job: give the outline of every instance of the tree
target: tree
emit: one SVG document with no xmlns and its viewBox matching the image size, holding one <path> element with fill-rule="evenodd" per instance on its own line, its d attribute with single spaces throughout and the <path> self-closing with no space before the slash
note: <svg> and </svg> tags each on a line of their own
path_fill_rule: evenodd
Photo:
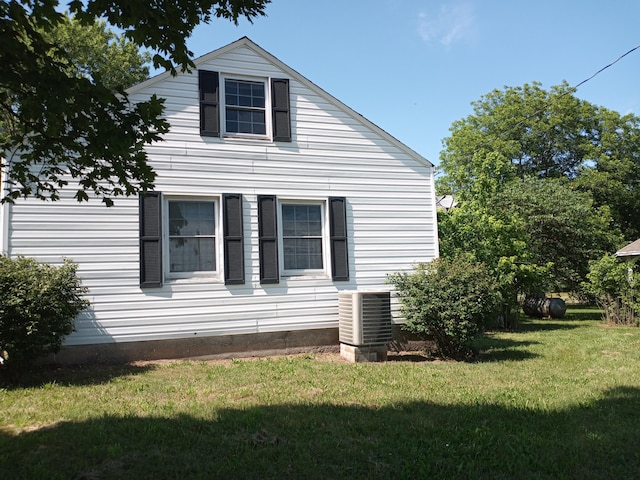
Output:
<svg viewBox="0 0 640 480">
<path fill-rule="evenodd" d="M 493 154 L 495 167 L 490 174 L 502 184 L 527 176 L 536 176 L 541 178 L 566 176 L 573 179 L 586 160 L 586 153 L 591 151 L 596 109 L 591 105 L 574 97 L 571 89 L 566 83 L 553 87 L 549 93 L 540 87 L 539 82 L 518 87 L 505 87 L 504 91 L 495 90 L 473 103 L 474 114 L 453 123 L 450 137 L 445 140 L 445 148 L 441 155 L 440 165 L 446 174 L 439 182 L 456 192 L 468 193 L 474 191 L 474 183 L 487 174 L 482 165 L 486 156 Z"/>
<path fill-rule="evenodd" d="M 548 283 L 550 265 L 537 263 L 529 246 L 530 240 L 525 220 L 507 209 L 497 209 L 489 202 L 485 204 L 479 202 L 467 201 L 447 212 L 438 212 L 438 229 L 441 258 L 451 258 L 467 257 L 474 261 L 483 263 L 495 280 L 502 299 L 500 318 L 501 327 L 509 327 L 513 325 L 519 311 L 519 296 L 542 290 Z"/>
<path fill-rule="evenodd" d="M 594 147 L 597 151 L 593 155 L 598 160 L 587 168 L 583 168 L 574 183 L 574 188 L 591 193 L 596 206 L 608 206 L 615 224 L 623 233 L 626 240 L 630 242 L 640 237 L 640 118 L 630 114 L 622 116 L 615 112 L 600 108 L 601 126 L 598 139 L 599 144 Z"/>
<path fill-rule="evenodd" d="M 68 65 L 67 75 L 78 78 L 99 79 L 102 84 L 111 90 L 118 91 L 134 85 L 147 79 L 149 75 L 149 64 L 151 60 L 151 54 L 147 51 L 141 51 L 137 45 L 109 29 L 104 20 L 98 20 L 91 23 L 83 23 L 71 16 L 65 16 L 51 29 L 42 31 L 43 37 L 51 44 L 56 46 L 71 61 Z"/>
<path fill-rule="evenodd" d="M 635 240 L 640 234 L 640 118 L 630 115 L 622 116 L 616 112 L 589 103 L 574 96 L 575 90 L 566 83 L 544 90 L 538 82 L 518 87 L 509 87 L 491 92 L 472 104 L 474 113 L 452 124 L 450 137 L 445 139 L 439 165 L 443 173 L 437 183 L 439 194 L 453 193 L 460 199 L 488 199 L 515 179 L 534 178 L 564 178 L 572 181 L 571 187 L 592 193 L 595 207 L 609 206 L 615 225 L 621 229 L 628 240 Z"/>
<path fill-rule="evenodd" d="M 77 182 L 75 197 L 78 201 L 88 200 L 88 190 L 109 206 L 114 196 L 129 195 L 152 188 L 155 175 L 147 162 L 144 145 L 161 140 L 169 125 L 163 118 L 163 101 L 155 96 L 144 102 L 132 104 L 123 89 L 126 81 L 107 81 L 104 72 L 91 71 L 91 76 L 80 75 L 74 58 L 56 42 L 54 31 L 67 17 L 59 11 L 59 0 L 2 0 L 0 4 L 0 90 L 0 154 L 4 164 L 8 190 L 2 201 L 13 201 L 21 196 L 55 200 L 59 198 L 59 189 L 69 184 L 70 178 Z M 152 4 L 122 0 L 71 0 L 67 5 L 70 12 L 81 25 L 93 25 L 99 17 L 123 32 L 123 37 L 136 45 L 156 52 L 152 58 L 154 66 L 166 68 L 175 74 L 178 68 L 184 71 L 194 66 L 186 44 L 186 40 L 197 25 L 217 17 L 237 22 L 241 16 L 250 20 L 263 13 L 270 0 L 161 0 Z"/>
<path fill-rule="evenodd" d="M 572 189 L 567 181 L 560 178 L 537 179 L 526 178 L 508 183 L 492 200 L 492 208 L 502 211 L 507 211 L 521 219 L 528 239 L 527 246 L 535 265 L 551 265 L 550 288 L 557 291 L 577 291 L 589 270 L 589 262 L 599 258 L 606 253 L 613 251 L 623 242 L 618 230 L 613 227 L 609 210 L 606 206 L 595 208 L 591 194 Z"/>
<path fill-rule="evenodd" d="M 568 181 L 561 178 L 526 178 L 513 180 L 501 186 L 498 192 L 489 191 L 479 195 L 477 200 L 462 201 L 458 207 L 438 214 L 440 253 L 445 258 L 467 255 L 487 265 L 497 281 L 503 298 L 503 323 L 510 326 L 519 310 L 518 297 L 544 291 L 578 291 L 589 270 L 589 263 L 614 250 L 623 242 L 620 234 L 613 226 L 608 207 L 595 208 L 591 194 L 570 188 Z"/>
</svg>

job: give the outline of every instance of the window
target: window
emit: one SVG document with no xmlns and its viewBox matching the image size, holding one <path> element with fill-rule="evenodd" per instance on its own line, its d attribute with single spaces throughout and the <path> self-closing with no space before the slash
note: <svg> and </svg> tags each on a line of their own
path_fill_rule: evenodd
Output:
<svg viewBox="0 0 640 480">
<path fill-rule="evenodd" d="M 225 285 L 241 285 L 245 283 L 243 209 L 243 195 L 236 193 L 225 193 L 216 198 L 164 197 L 161 192 L 147 192 L 140 195 L 139 210 L 140 284 L 141 288 L 161 288 L 165 279 L 174 279 L 198 277 L 219 279 L 223 277 Z"/>
<path fill-rule="evenodd" d="M 205 272 L 212 273 L 217 271 L 216 224 L 216 202 L 208 200 L 173 200 L 168 200 L 168 230 L 167 234 L 168 242 L 168 274 L 172 277 L 178 277 L 196 272 Z"/>
<path fill-rule="evenodd" d="M 200 132 L 202 136 L 214 137 L 229 136 L 227 137 L 246 136 L 280 142 L 292 142 L 289 79 L 263 78 L 232 76 L 213 71 L 199 70 Z"/>
<path fill-rule="evenodd" d="M 280 282 L 280 271 L 285 276 L 330 274 L 333 281 L 349 281 L 349 248 L 347 236 L 347 203 L 345 197 L 330 197 L 325 201 L 279 201 L 275 195 L 258 195 L 258 217 L 260 284 L 276 284 Z"/>
<path fill-rule="evenodd" d="M 323 257 L 323 216 L 321 204 L 282 204 L 282 234 L 284 270 L 297 271 L 323 270 L 324 266 Z"/>
<path fill-rule="evenodd" d="M 225 91 L 225 132 L 230 133 L 260 135 L 267 135 L 266 114 L 266 106 L 265 83 L 261 81 L 251 81 L 245 80 L 225 79 L 224 85 Z"/>
</svg>

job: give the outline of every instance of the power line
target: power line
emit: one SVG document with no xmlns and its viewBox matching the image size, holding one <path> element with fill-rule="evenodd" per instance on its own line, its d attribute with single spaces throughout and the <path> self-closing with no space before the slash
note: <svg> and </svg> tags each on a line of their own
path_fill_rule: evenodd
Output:
<svg viewBox="0 0 640 480">
<path fill-rule="evenodd" d="M 625 53 L 609 64 L 599 70 L 592 75 L 588 78 L 582 81 L 573 87 L 572 90 L 575 91 L 581 86 L 592 79 L 605 70 L 617 63 L 623 58 L 636 50 L 640 49 L 640 44 Z"/>
<path fill-rule="evenodd" d="M 544 106 L 540 109 L 528 115 L 507 130 L 506 130 L 501 133 L 505 134 L 520 127 L 524 126 L 527 121 L 545 112 L 553 103 L 567 95 L 575 93 L 579 87 L 591 80 L 599 74 L 617 63 L 622 59 L 636 50 L 640 49 L 640 45 L 638 45 L 621 55 L 615 60 L 609 64 L 603 67 L 589 77 L 570 88 L 565 91 L 556 98 L 555 99 L 549 98 Z"/>
</svg>

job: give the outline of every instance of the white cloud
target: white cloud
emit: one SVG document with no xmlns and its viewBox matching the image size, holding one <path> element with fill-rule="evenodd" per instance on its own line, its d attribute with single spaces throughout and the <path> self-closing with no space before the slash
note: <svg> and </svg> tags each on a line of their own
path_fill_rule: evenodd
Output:
<svg viewBox="0 0 640 480">
<path fill-rule="evenodd" d="M 427 43 L 439 43 L 445 46 L 449 46 L 460 41 L 469 40 L 474 36 L 475 26 L 475 15 L 472 5 L 463 2 L 463 4 L 447 5 L 442 5 L 436 13 L 434 13 L 424 11 L 420 13 L 418 18 L 419 22 L 418 32 L 421 38 Z"/>
</svg>

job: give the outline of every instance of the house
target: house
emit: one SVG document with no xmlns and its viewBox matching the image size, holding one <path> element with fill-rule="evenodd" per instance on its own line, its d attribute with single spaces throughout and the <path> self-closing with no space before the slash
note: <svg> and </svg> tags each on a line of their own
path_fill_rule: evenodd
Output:
<svg viewBox="0 0 640 480">
<path fill-rule="evenodd" d="M 11 256 L 25 255 L 56 264 L 69 257 L 75 262 L 92 306 L 76 320 L 76 331 L 68 337 L 58 359 L 63 362 L 116 361 L 226 354 L 265 350 L 287 351 L 338 344 L 338 291 L 391 289 L 385 280 L 388 273 L 411 269 L 415 262 L 431 261 L 438 253 L 433 164 L 245 37 L 197 59 L 192 73 L 161 74 L 130 89 L 130 99 L 139 102 L 155 94 L 166 99 L 166 118 L 172 127 L 162 142 L 148 146 L 149 161 L 157 173 L 156 190 L 138 198 L 118 198 L 110 209 L 97 201 L 78 204 L 67 191 L 58 202 L 48 203 L 30 199 L 3 206 L 1 251 Z"/>
<path fill-rule="evenodd" d="M 640 256 L 640 239 L 638 239 L 633 242 L 627 245 L 619 250 L 615 252 L 615 256 L 620 260 L 631 261 L 636 261 Z"/>
</svg>

